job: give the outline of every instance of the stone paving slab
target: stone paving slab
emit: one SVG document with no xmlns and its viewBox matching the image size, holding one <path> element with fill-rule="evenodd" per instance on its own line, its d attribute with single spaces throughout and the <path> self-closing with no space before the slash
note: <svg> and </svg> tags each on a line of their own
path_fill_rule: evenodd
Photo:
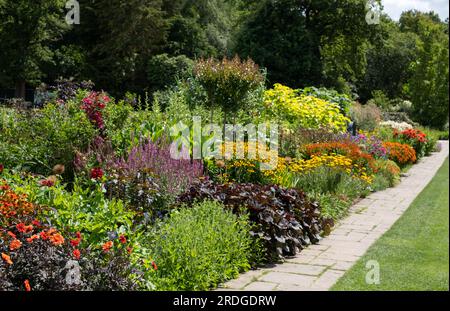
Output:
<svg viewBox="0 0 450 311">
<path fill-rule="evenodd" d="M 230 281 L 222 285 L 218 290 L 279 291 L 323 291 L 328 290 L 355 264 L 357 260 L 363 256 L 370 246 L 386 232 L 401 216 L 431 180 L 448 156 L 449 152 L 449 141 L 441 141 L 442 150 L 422 159 L 408 171 L 396 187 L 374 193 L 352 206 L 349 211 L 349 216 L 339 222 L 329 236 L 321 240 L 319 244 L 310 246 L 294 257 L 286 259 L 284 263 L 271 266 L 242 274 L 238 279 Z"/>
</svg>

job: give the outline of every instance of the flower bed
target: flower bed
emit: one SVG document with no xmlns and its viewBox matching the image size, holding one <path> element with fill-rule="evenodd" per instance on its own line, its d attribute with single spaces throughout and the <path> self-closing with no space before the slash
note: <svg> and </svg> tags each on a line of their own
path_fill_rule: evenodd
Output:
<svg viewBox="0 0 450 311">
<path fill-rule="evenodd" d="M 0 108 L 3 122 L 0 131 L 0 290 L 206 290 L 261 264 L 280 261 L 317 242 L 331 230 L 335 221 L 343 217 L 354 201 L 372 192 L 394 186 L 399 181 L 401 170 L 434 150 L 436 140 L 418 129 L 388 124 L 379 125 L 372 133 L 359 133 L 355 136 L 343 132 L 349 119 L 346 115 L 348 99 L 343 103 L 335 102 L 339 94 L 332 93 L 335 100 L 328 102 L 323 89 L 321 99 L 313 96 L 318 92 L 295 90 L 276 84 L 274 89 L 262 92 L 259 101 L 252 92 L 247 99 L 254 98 L 256 107 L 249 107 L 251 116 L 258 122 L 265 122 L 267 117 L 274 117 L 280 123 L 280 156 L 275 148 L 268 151 L 264 144 L 251 145 L 245 140 L 221 145 L 221 151 L 233 151 L 227 159 L 177 160 L 170 156 L 171 138 L 169 128 L 180 121 L 192 119 L 183 94 L 175 92 L 164 111 L 155 103 L 153 110 L 137 110 L 125 101 L 116 102 L 105 93 L 86 90 L 71 92 L 39 109 L 28 112 Z M 262 165 L 270 162 L 260 155 L 261 150 L 277 161 L 272 169 L 263 170 Z M 196 107 L 196 113 L 214 118 L 209 105 Z M 247 111 L 235 111 L 227 106 L 226 113 L 235 112 L 237 117 L 248 121 Z M 240 159 L 238 151 L 242 151 L 248 158 Z M 191 142 L 193 134 L 185 139 Z"/>
</svg>

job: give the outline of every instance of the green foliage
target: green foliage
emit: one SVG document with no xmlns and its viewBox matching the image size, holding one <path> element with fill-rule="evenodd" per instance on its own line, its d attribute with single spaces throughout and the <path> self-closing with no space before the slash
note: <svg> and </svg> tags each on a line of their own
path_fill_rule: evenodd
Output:
<svg viewBox="0 0 450 311">
<path fill-rule="evenodd" d="M 52 48 L 53 41 L 57 40 L 68 28 L 68 25 L 65 23 L 63 11 L 65 1 L 61 0 L 32 1 L 24 0 L 16 1 L 2 0 L 0 3 L 0 42 L 2 42 L 2 47 L 0 50 L 0 85 L 16 85 L 16 97 L 23 97 L 25 89 L 25 82 L 36 83 L 46 75 L 42 68 L 44 64 L 52 62 L 54 55 Z"/>
<path fill-rule="evenodd" d="M 339 105 L 342 114 L 347 115 L 350 113 L 350 108 L 352 104 L 351 98 L 346 94 L 342 94 L 332 89 L 311 87 L 307 87 L 298 91 L 298 93 L 308 96 L 311 96 L 322 99 L 329 102 Z"/>
<path fill-rule="evenodd" d="M 400 174 L 401 170 L 399 166 L 394 162 L 390 160 L 383 160 L 379 159 L 381 160 L 376 160 L 375 164 L 376 171 L 375 180 L 374 184 L 378 182 L 378 187 L 374 186 L 375 190 L 379 191 L 389 187 L 394 187 L 399 183 L 400 179 Z"/>
<path fill-rule="evenodd" d="M 30 111 L 2 110 L 2 119 L 0 141 L 0 162 L 10 167 L 15 167 L 44 175 L 50 173 L 54 165 L 63 163 L 66 167 L 66 171 L 70 176 L 75 150 L 85 150 L 97 132 L 77 103 L 69 101 L 64 105 L 53 103 L 47 104 L 43 109 Z"/>
<path fill-rule="evenodd" d="M 390 98 L 404 97 L 404 90 L 411 75 L 410 66 L 411 62 L 416 58 L 416 43 L 417 37 L 413 34 L 401 32 L 398 24 L 391 20 L 386 16 L 382 16 L 381 20 L 379 36 L 378 40 L 369 49 L 367 53 L 367 66 L 365 74 L 357 83 L 359 94 L 363 102 L 370 100 L 373 91 L 380 90 Z"/>
<path fill-rule="evenodd" d="M 192 70 L 194 62 L 190 59 L 183 55 L 174 57 L 171 57 L 167 54 L 161 54 L 152 57 L 149 61 L 147 69 L 148 73 L 148 78 L 151 86 L 150 89 L 154 90 L 163 89 L 174 84 L 175 84 L 177 78 L 181 79 L 187 76 Z"/>
<path fill-rule="evenodd" d="M 208 103 L 210 107 L 221 107 L 225 113 L 225 117 L 229 113 L 234 113 L 243 108 L 243 105 L 251 92 L 257 89 L 264 80 L 264 78 L 257 65 L 251 60 L 241 61 L 237 56 L 230 60 L 224 58 L 221 62 L 211 58 L 206 60 L 201 60 L 197 62 L 194 68 L 194 73 L 197 80 L 204 88 L 208 96 Z"/>
<path fill-rule="evenodd" d="M 282 85 L 276 84 L 273 89 L 265 91 L 265 113 L 267 117 L 271 117 L 280 122 L 284 126 L 290 129 L 295 129 L 299 127 L 308 129 L 327 128 L 337 131 L 341 131 L 347 128 L 347 124 L 350 120 L 342 114 L 338 105 L 312 96 L 303 95 L 302 91 L 298 91 Z"/>
<path fill-rule="evenodd" d="M 249 233 L 249 226 L 245 217 L 238 218 L 223 208 L 222 204 L 207 201 L 189 208 L 184 208 L 172 212 L 169 218 L 161 223 L 152 235 L 148 237 L 147 246 L 154 261 L 158 263 L 158 269 L 152 280 L 158 290 L 207 290 L 217 285 L 221 282 L 237 277 L 239 273 L 250 268 L 248 261 L 251 251 L 252 239 Z"/>
<path fill-rule="evenodd" d="M 136 213 L 126 208 L 122 201 L 116 200 L 106 200 L 102 186 L 99 182 L 90 181 L 86 184 L 75 181 L 72 191 L 67 190 L 66 187 L 58 182 L 52 187 L 45 187 L 40 185 L 38 178 L 30 175 L 7 174 L 6 179 L 18 193 L 27 194 L 31 202 L 48 207 L 44 213 L 55 227 L 67 232 L 82 232 L 85 246 L 99 246 L 99 243 L 105 242 L 109 240 L 108 234 L 114 232 L 117 234 L 130 234 L 133 230 L 133 221 Z"/>
<path fill-rule="evenodd" d="M 255 4 L 251 4 L 252 14 L 244 17 L 243 25 L 239 30 L 234 51 L 245 57 L 251 57 L 259 64 L 268 68 L 268 78 L 271 83 L 279 82 L 292 87 L 299 87 L 324 84 L 335 86 L 343 79 L 351 82 L 358 78 L 364 71 L 365 65 L 365 48 L 373 35 L 377 33 L 378 26 L 368 25 L 365 20 L 365 2 L 360 0 L 332 1 L 327 0 L 307 1 L 286 0 L 278 1 L 265 0 Z M 348 23 L 350 17 L 352 22 Z"/>
<path fill-rule="evenodd" d="M 417 29 L 420 40 L 418 43 L 418 57 L 412 64 L 412 68 L 413 74 L 409 82 L 409 92 L 413 103 L 414 117 L 420 124 L 442 129 L 448 122 L 449 104 L 448 90 L 449 84 L 449 65 L 448 34 L 444 31 L 448 28 L 448 24 L 437 23 L 418 14 Z"/>
</svg>

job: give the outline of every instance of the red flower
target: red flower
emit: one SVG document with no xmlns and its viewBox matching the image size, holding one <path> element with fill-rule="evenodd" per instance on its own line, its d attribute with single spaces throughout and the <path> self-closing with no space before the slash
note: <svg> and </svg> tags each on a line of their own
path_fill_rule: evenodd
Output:
<svg viewBox="0 0 450 311">
<path fill-rule="evenodd" d="M 47 240 L 49 238 L 46 232 L 44 231 L 40 232 L 39 234 L 42 239 L 43 240 Z"/>
<path fill-rule="evenodd" d="M 27 278 L 24 282 L 25 290 L 27 291 L 31 291 L 31 287 L 28 279 Z"/>
<path fill-rule="evenodd" d="M 151 263 L 153 267 L 153 268 L 155 271 L 159 269 L 158 268 L 155 262 L 153 260 L 152 263 Z"/>
<path fill-rule="evenodd" d="M 73 255 L 77 260 L 80 259 L 81 254 L 80 250 L 76 249 L 73 251 Z"/>
<path fill-rule="evenodd" d="M 0 164 L 0 174 L 3 172 L 4 168 L 3 164 Z"/>
<path fill-rule="evenodd" d="M 91 171 L 91 179 L 101 179 L 103 176 L 103 170 L 100 168 L 93 168 Z"/>
<path fill-rule="evenodd" d="M 14 239 L 16 239 L 17 238 L 15 234 L 13 232 L 9 231 L 6 233 Z"/>
<path fill-rule="evenodd" d="M 35 227 L 40 227 L 41 225 L 41 223 L 37 220 L 36 219 L 32 221 L 32 225 L 37 226 Z"/>
<path fill-rule="evenodd" d="M 55 183 L 54 182 L 53 180 L 49 179 L 44 179 L 46 180 L 42 180 L 39 182 L 41 186 L 49 187 L 53 187 Z"/>
<path fill-rule="evenodd" d="M 132 253 L 132 248 L 131 247 L 127 247 L 126 249 L 129 255 L 130 254 Z"/>
<path fill-rule="evenodd" d="M 102 247 L 103 251 L 106 252 L 110 251 L 110 250 L 113 246 L 113 242 L 111 241 L 107 241 L 109 242 L 104 243 Z"/>
<path fill-rule="evenodd" d="M 25 227 L 26 227 L 24 223 L 20 223 L 16 225 L 16 228 L 19 232 L 24 233 L 25 231 Z"/>
<path fill-rule="evenodd" d="M 80 243 L 80 239 L 72 239 L 71 241 L 70 239 L 70 244 L 74 247 L 78 247 L 78 246 Z"/>
<path fill-rule="evenodd" d="M 81 240 L 81 234 L 82 233 L 78 232 L 76 234 L 77 239 Z"/>
<path fill-rule="evenodd" d="M 16 225 L 16 228 L 19 232 L 24 233 L 28 233 L 32 231 L 33 230 L 33 226 L 31 225 L 26 226 L 24 223 L 20 223 Z"/>
<path fill-rule="evenodd" d="M 122 244 L 126 244 L 127 242 L 127 240 L 125 236 L 123 235 L 122 234 L 119 238 L 119 240 Z"/>
</svg>

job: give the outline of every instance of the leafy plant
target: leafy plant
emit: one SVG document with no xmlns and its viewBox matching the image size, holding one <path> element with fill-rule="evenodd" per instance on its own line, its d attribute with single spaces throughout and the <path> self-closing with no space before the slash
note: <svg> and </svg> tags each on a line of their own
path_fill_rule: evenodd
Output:
<svg viewBox="0 0 450 311">
<path fill-rule="evenodd" d="M 308 245 L 319 242 L 322 226 L 322 220 L 319 206 L 315 203 L 310 201 L 303 192 L 295 189 L 285 189 L 275 185 L 239 184 L 233 183 L 219 184 L 209 181 L 197 182 L 188 192 L 179 197 L 179 202 L 193 204 L 199 200 L 215 200 L 222 203 L 226 206 L 232 208 L 233 212 L 237 214 L 248 213 L 249 219 L 253 226 L 252 235 L 263 239 L 266 249 L 266 258 L 270 261 L 275 261 L 284 256 L 294 255 Z"/>
<path fill-rule="evenodd" d="M 208 96 L 209 106 L 218 106 L 222 108 L 226 118 L 228 113 L 235 113 L 241 108 L 247 97 L 252 91 L 257 89 L 262 82 L 264 82 L 264 78 L 260 71 L 258 66 L 250 59 L 242 62 L 237 55 L 232 59 L 223 58 L 221 62 L 211 58 L 197 61 L 194 67 L 194 75 L 196 79 L 205 90 Z"/>
<path fill-rule="evenodd" d="M 401 132 L 394 130 L 393 136 L 398 142 L 407 144 L 413 147 L 415 151 L 418 158 L 420 158 L 426 155 L 427 151 L 431 147 L 427 146 L 428 140 L 426 134 L 419 130 L 415 129 L 407 129 Z"/>
<path fill-rule="evenodd" d="M 350 120 L 341 113 L 339 105 L 328 101 L 311 96 L 304 95 L 286 86 L 279 84 L 275 84 L 274 88 L 265 92 L 265 114 L 269 117 L 274 118 L 286 126 L 291 129 L 300 127 L 308 129 L 327 128 L 337 131 L 346 130 L 347 124 Z"/>
<path fill-rule="evenodd" d="M 158 263 L 156 272 L 151 279 L 157 290 L 207 290 L 217 285 L 221 282 L 237 277 L 239 273 L 250 268 L 248 260 L 251 253 L 252 238 L 249 233 L 249 226 L 245 217 L 237 217 L 230 212 L 225 210 L 220 203 L 206 201 L 202 203 L 196 204 L 192 207 L 173 211 L 168 219 L 161 222 L 153 234 L 148 237 L 147 246 L 154 261 Z"/>
<path fill-rule="evenodd" d="M 332 89 L 328 89 L 323 87 L 319 88 L 313 87 L 306 87 L 298 90 L 299 94 L 303 94 L 303 95 L 316 97 L 332 103 L 338 104 L 340 108 L 342 114 L 347 115 L 350 113 L 350 108 L 352 104 L 351 98 L 346 94 L 342 94 Z"/>
<path fill-rule="evenodd" d="M 382 144 L 388 151 L 389 156 L 389 160 L 392 160 L 402 168 L 409 164 L 414 164 L 417 160 L 415 151 L 412 147 L 407 144 L 403 144 L 396 142 L 386 142 Z"/>
<path fill-rule="evenodd" d="M 77 103 L 73 102 L 68 102 L 63 105 L 54 103 L 45 105 L 43 109 L 28 111 L 9 111 L 6 122 L 0 127 L 0 162 L 12 168 L 18 168 L 45 175 L 51 172 L 53 167 L 58 164 L 64 164 L 66 169 L 65 176 L 71 176 L 73 172 L 73 162 L 76 150 L 85 150 L 97 132 Z"/>
</svg>

